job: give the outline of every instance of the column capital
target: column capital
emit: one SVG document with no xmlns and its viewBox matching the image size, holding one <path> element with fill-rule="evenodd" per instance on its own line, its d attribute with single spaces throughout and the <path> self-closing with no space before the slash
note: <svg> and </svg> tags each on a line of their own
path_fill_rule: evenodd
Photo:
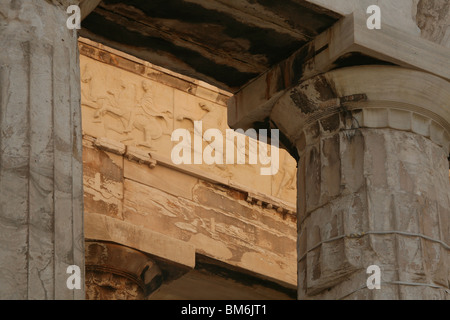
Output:
<svg viewBox="0 0 450 320">
<path fill-rule="evenodd" d="M 333 133 L 337 130 L 350 130 L 364 127 L 369 128 L 388 128 L 412 132 L 423 135 L 444 148 L 448 153 L 450 145 L 450 83 L 442 78 L 424 72 L 392 66 L 358 66 L 334 70 L 311 78 L 284 92 L 275 103 L 270 114 L 271 124 L 279 129 L 297 149 L 301 149 L 303 144 L 309 144 L 308 139 L 314 139 L 315 131 L 320 130 L 324 133 Z"/>
<path fill-rule="evenodd" d="M 372 65 L 376 67 L 395 65 L 410 69 L 419 70 L 450 81 L 450 62 L 448 58 L 450 52 L 450 48 L 428 41 L 418 36 L 398 29 L 384 22 L 382 29 L 374 31 L 367 28 L 365 16 L 355 12 L 343 18 L 330 28 L 302 47 L 288 58 L 278 63 L 266 72 L 247 84 L 228 101 L 228 123 L 230 127 L 246 129 L 257 126 L 265 125 L 274 104 L 284 93 L 302 82 L 324 73 L 354 65 Z"/>
<path fill-rule="evenodd" d="M 162 273 L 156 262 L 143 253 L 134 249 L 117 244 L 108 242 L 92 241 L 87 241 L 85 246 L 86 254 L 86 280 L 87 288 L 86 290 L 88 299 L 103 299 L 113 300 L 117 299 L 124 300 L 130 299 L 132 300 L 143 299 L 159 287 L 162 282 Z"/>
</svg>

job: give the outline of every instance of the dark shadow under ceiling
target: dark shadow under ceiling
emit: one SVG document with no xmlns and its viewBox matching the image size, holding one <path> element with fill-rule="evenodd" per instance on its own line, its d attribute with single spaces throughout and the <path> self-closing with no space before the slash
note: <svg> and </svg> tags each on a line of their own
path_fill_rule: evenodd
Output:
<svg viewBox="0 0 450 320">
<path fill-rule="evenodd" d="M 143 59 L 176 72 L 202 80 L 229 91 L 234 92 L 254 78 L 288 57 L 294 52 L 337 21 L 340 17 L 336 14 L 311 5 L 303 0 L 132 0 L 125 1 L 115 0 L 103 0 L 97 8 L 83 21 L 80 35 Z"/>
</svg>

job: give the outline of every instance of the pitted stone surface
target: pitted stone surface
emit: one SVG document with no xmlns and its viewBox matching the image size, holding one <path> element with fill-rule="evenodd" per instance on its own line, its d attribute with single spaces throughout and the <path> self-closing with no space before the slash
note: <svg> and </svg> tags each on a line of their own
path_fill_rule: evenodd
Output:
<svg viewBox="0 0 450 320">
<path fill-rule="evenodd" d="M 416 17 L 418 26 L 421 30 L 421 36 L 433 42 L 439 43 L 450 48 L 450 2 L 446 0 L 420 0 L 417 7 L 417 15 Z"/>
<path fill-rule="evenodd" d="M 80 83 L 76 32 L 66 29 L 66 9 L 43 0 L 32 1 L 0 1 L 0 10 L 0 127 L 0 299 L 84 299 L 84 290 L 69 290 L 66 285 L 68 276 L 66 272 L 68 265 L 78 265 L 84 274 L 84 244 L 82 220 L 83 205 L 81 143 Z"/>
<path fill-rule="evenodd" d="M 388 129 L 358 129 L 351 135 L 344 131 L 336 133 L 330 137 L 322 136 L 316 144 L 306 147 L 299 163 L 299 190 L 306 190 L 306 195 L 300 194 L 298 250 L 299 264 L 299 299 L 449 299 L 449 262 L 450 255 L 449 242 L 450 226 L 448 222 L 450 198 L 447 155 L 439 146 L 420 135 Z M 381 290 L 370 290 L 366 288 L 366 269 L 371 265 L 380 265 L 382 286 Z M 311 181 L 311 177 L 319 177 L 318 181 Z M 326 146 L 333 140 L 332 147 Z"/>
</svg>

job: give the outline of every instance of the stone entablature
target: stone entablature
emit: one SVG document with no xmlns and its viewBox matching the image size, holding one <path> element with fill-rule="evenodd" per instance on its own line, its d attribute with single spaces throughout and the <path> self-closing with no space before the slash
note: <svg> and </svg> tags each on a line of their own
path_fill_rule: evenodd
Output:
<svg viewBox="0 0 450 320">
<path fill-rule="evenodd" d="M 280 172 L 273 176 L 260 176 L 259 165 L 175 165 L 170 158 L 173 143 L 170 139 L 171 132 L 178 127 L 193 131 L 193 121 L 202 120 L 204 129 L 213 128 L 226 130 L 226 102 L 230 94 L 199 81 L 182 76 L 82 38 L 79 43 L 81 59 L 85 221 L 86 239 L 112 242 L 136 249 L 187 268 L 194 268 L 196 252 L 292 288 L 296 283 L 296 219 L 295 215 L 296 179 L 296 163 L 284 150 L 280 150 Z"/>
<path fill-rule="evenodd" d="M 292 269 L 282 263 L 293 258 L 285 246 L 291 237 L 291 221 L 275 213 L 271 197 L 285 197 L 281 191 L 291 192 L 292 172 L 284 172 L 278 188 L 273 188 L 272 180 L 251 181 L 259 191 L 245 194 L 210 181 L 202 175 L 157 165 L 165 162 L 151 155 L 168 149 L 167 132 L 178 127 L 190 129 L 192 120 L 205 117 L 217 126 L 222 117 L 211 117 L 218 109 L 217 92 L 203 84 L 187 90 L 205 89 L 215 97 L 189 103 L 188 113 L 176 113 L 175 105 L 154 104 L 148 73 L 133 84 L 124 73 L 118 78 L 101 77 L 102 73 L 83 65 L 84 98 L 90 132 L 81 139 L 80 78 L 76 31 L 64 27 L 69 3 L 81 4 L 84 18 L 99 1 L 38 0 L 32 1 L 1 1 L 0 14 L 5 22 L 0 27 L 3 49 L 0 53 L 0 129 L 0 169 L 1 249 L 0 297 L 22 299 L 76 299 L 84 297 L 84 290 L 73 291 L 65 281 L 73 264 L 84 270 L 84 246 L 82 210 L 83 182 L 87 185 L 87 220 L 95 223 L 86 225 L 87 235 L 93 239 L 131 244 L 167 255 L 178 256 L 167 247 L 186 249 L 178 258 L 183 266 L 193 266 L 198 252 L 285 283 L 291 283 Z M 364 26 L 364 9 L 371 0 L 307 0 L 298 12 L 307 13 L 311 3 L 318 4 L 312 23 L 329 9 L 347 16 L 303 47 L 295 54 L 253 81 L 233 98 L 230 123 L 259 128 L 277 124 L 283 132 L 284 144 L 298 161 L 298 218 L 299 298 L 432 299 L 449 299 L 449 250 L 448 111 L 450 70 L 448 19 L 450 7 L 446 0 L 420 0 L 384 1 L 381 7 L 385 15 L 382 30 L 368 33 Z M 109 280 L 97 273 L 104 261 L 94 259 L 93 268 L 97 274 L 89 278 L 101 285 L 115 284 L 122 298 L 121 287 L 131 285 L 120 277 L 130 265 L 124 266 Z M 383 269 L 382 281 L 385 291 L 368 291 L 365 285 L 367 263 L 378 263 Z M 144 64 L 93 48 L 99 59 L 126 68 L 123 62 L 139 72 Z M 322 87 L 303 96 L 299 93 L 306 80 L 319 75 L 332 78 L 332 87 Z M 382 68 L 367 81 L 356 81 L 367 68 L 334 69 L 365 64 L 402 66 Z M 240 170 L 225 171 L 219 166 L 208 172 L 228 179 L 246 179 Z M 118 45 L 129 50 L 137 47 L 142 38 L 134 38 L 125 45 Z M 181 100 L 203 96 L 201 91 L 187 92 Z M 83 181 L 81 152 L 84 145 L 86 175 Z M 230 43 L 211 34 L 213 40 L 230 48 Z M 135 298 L 140 296 L 132 286 L 126 294 Z M 255 46 L 237 45 L 244 54 Z M 163 61 L 173 59 L 158 53 L 153 58 Z M 254 201 L 268 209 L 249 209 Z M 385 81 L 403 79 L 390 86 L 386 91 Z M 109 90 L 98 91 L 99 78 Z M 280 102 L 287 103 L 288 108 L 280 110 Z M 149 256 L 135 251 L 146 261 Z M 158 235 L 152 228 L 168 233 Z M 222 64 L 218 59 L 212 67 Z M 211 51 L 206 43 L 199 44 Z"/>
<path fill-rule="evenodd" d="M 450 95 L 444 88 L 449 87 L 449 82 L 443 79 L 424 72 L 391 66 L 362 66 L 358 67 L 337 69 L 309 79 L 288 90 L 277 100 L 271 112 L 271 118 L 298 148 L 301 153 L 301 145 L 308 142 L 310 136 L 319 125 L 327 131 L 328 126 L 339 123 L 343 125 L 342 129 L 351 130 L 364 127 L 371 128 L 390 128 L 403 131 L 408 131 L 425 136 L 441 147 L 448 155 L 450 148 L 450 111 L 449 107 Z M 286 112 L 297 117 L 286 118 Z M 339 118 L 339 114 L 347 115 L 343 118 Z"/>
<path fill-rule="evenodd" d="M 216 128 L 224 132 L 228 128 L 226 118 L 227 112 L 226 103 L 231 94 L 202 82 L 182 76 L 125 54 L 84 39 L 80 39 L 83 125 L 83 135 L 104 139 L 104 143 L 117 144 L 118 152 L 124 152 L 122 147 L 127 146 L 128 153 L 142 154 L 145 159 L 150 153 L 152 158 L 158 159 L 170 166 L 172 149 L 178 142 L 171 142 L 171 134 L 175 129 L 184 128 L 193 134 L 194 128 L 193 121 L 202 121 L 203 132 L 210 128 Z M 260 193 L 283 201 L 290 210 L 295 208 L 295 161 L 284 150 L 280 150 L 279 172 L 272 176 L 263 176 L 259 174 L 261 164 L 253 165 L 183 165 L 184 170 L 200 173 L 222 184 L 239 186 L 249 190 L 253 193 Z M 249 148 L 249 141 L 247 137 L 245 146 L 237 145 L 236 149 L 244 148 L 248 162 L 249 152 L 258 152 Z M 207 142 L 203 140 L 203 149 L 207 146 Z"/>
</svg>

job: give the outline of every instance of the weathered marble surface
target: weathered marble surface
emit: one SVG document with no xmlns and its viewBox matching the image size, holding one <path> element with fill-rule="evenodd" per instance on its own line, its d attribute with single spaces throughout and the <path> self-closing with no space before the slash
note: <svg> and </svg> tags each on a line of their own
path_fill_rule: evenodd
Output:
<svg viewBox="0 0 450 320">
<path fill-rule="evenodd" d="M 378 1 L 368 0 L 336 0 L 332 1 L 324 0 L 306 0 L 309 2 L 343 15 L 349 14 L 353 12 L 363 16 L 370 16 L 365 12 L 369 6 L 375 4 L 380 7 L 382 15 L 382 22 L 412 34 L 419 35 L 425 39 L 432 41 L 450 48 L 450 3 L 446 0 L 382 0 Z"/>
<path fill-rule="evenodd" d="M 0 215 L 0 299 L 84 299 L 84 289 L 70 291 L 66 286 L 67 266 L 76 264 L 84 271 L 83 206 L 82 177 L 80 88 L 77 42 L 76 32 L 66 29 L 67 14 L 60 1 L 55 6 L 44 0 L 28 1 L 2 1 L 0 3 Z"/>
<path fill-rule="evenodd" d="M 247 202 L 245 193 L 234 190 L 228 186 L 215 184 L 157 164 L 153 169 L 121 156 L 97 149 L 86 141 L 83 150 L 84 164 L 85 206 L 87 239 L 96 239 L 97 235 L 109 234 L 106 240 L 127 245 L 132 245 L 137 249 L 160 256 L 191 267 L 195 265 L 193 251 L 255 273 L 291 286 L 296 284 L 295 244 L 296 232 L 295 216 L 285 213 L 279 213 L 274 209 Z M 99 226 L 92 226 L 91 216 L 106 216 L 111 223 L 101 225 L 108 230 L 91 232 Z M 143 242 L 144 230 L 148 230 L 158 244 L 154 248 Z M 117 227 L 122 222 L 128 227 L 115 230 L 111 230 L 115 225 L 112 220 L 117 221 Z M 139 232 L 132 233 L 132 226 L 136 226 Z M 184 250 L 182 255 L 178 250 Z M 168 237 L 174 241 L 167 241 Z"/>
<path fill-rule="evenodd" d="M 199 81 L 184 77 L 114 50 L 103 48 L 83 38 L 80 42 L 81 56 L 81 73 L 83 133 L 88 136 L 96 138 L 106 138 L 110 141 L 114 141 L 126 147 L 135 148 L 144 154 L 150 154 L 155 158 L 159 156 L 166 158 L 169 163 L 172 149 L 178 142 L 171 142 L 171 135 L 174 130 L 181 128 L 188 130 L 193 140 L 194 132 L 193 121 L 202 121 L 202 135 L 209 128 L 218 129 L 223 132 L 223 165 L 194 164 L 185 166 L 188 170 L 204 172 L 205 175 L 215 176 L 218 180 L 227 184 L 233 183 L 294 204 L 296 191 L 295 179 L 296 171 L 295 160 L 284 150 L 280 149 L 279 164 L 279 172 L 272 176 L 261 176 L 260 168 L 268 166 L 263 164 L 250 165 L 225 164 L 227 146 L 224 130 L 229 129 L 226 119 L 227 115 L 226 102 L 230 94 Z M 248 164 L 250 154 L 259 152 L 249 148 L 250 140 L 246 138 L 245 146 L 234 143 L 235 152 L 246 152 L 246 163 Z M 203 150 L 210 144 L 202 140 Z"/>
<path fill-rule="evenodd" d="M 86 300 L 143 300 L 161 285 L 162 281 L 162 273 L 156 262 L 151 259 L 144 253 L 128 247 L 106 242 L 87 241 L 86 246 Z"/>
<path fill-rule="evenodd" d="M 420 30 L 415 22 L 415 16 L 417 12 L 417 5 L 420 0 L 381 0 L 377 1 L 369 0 L 335 0 L 331 1 L 325 0 L 306 0 L 309 2 L 320 6 L 344 15 L 346 15 L 354 12 L 360 15 L 369 16 L 366 12 L 367 8 L 372 5 L 377 5 L 380 7 L 382 15 L 382 22 L 417 35 L 420 34 Z"/>
<path fill-rule="evenodd" d="M 450 190 L 448 157 L 450 148 L 450 85 L 448 81 L 427 73 L 393 66 L 360 66 L 333 70 L 311 78 L 283 91 L 276 98 L 270 113 L 270 121 L 290 139 L 299 158 L 298 171 L 298 295 L 299 299 L 449 299 L 449 214 Z M 367 267 L 377 264 L 381 269 L 382 290 L 366 289 Z M 242 111 L 247 106 L 235 99 L 237 111 Z M 256 96 L 258 91 L 242 92 Z"/>
<path fill-rule="evenodd" d="M 418 4 L 416 20 L 418 25 L 422 32 L 421 33 L 422 37 L 434 42 L 442 44 L 442 45 L 450 48 L 450 2 L 447 0 L 420 0 Z"/>
<path fill-rule="evenodd" d="M 442 148 L 421 135 L 389 129 L 357 129 L 352 131 L 338 130 L 322 131 L 316 141 L 307 146 L 300 162 L 299 184 L 302 191 L 299 195 L 299 235 L 298 239 L 299 277 L 299 299 L 449 299 L 450 261 L 450 250 L 448 246 L 450 233 L 449 215 L 450 195 L 447 155 Z M 381 269 L 381 290 L 369 290 L 366 286 L 367 275 L 365 270 L 371 265 L 378 265 Z"/>
<path fill-rule="evenodd" d="M 175 143 L 169 140 L 172 130 L 183 127 L 193 133 L 193 120 L 203 120 L 203 130 L 210 128 L 226 129 L 226 102 L 229 94 L 205 83 L 180 75 L 86 40 L 80 39 L 83 130 L 84 196 L 87 238 L 120 243 L 191 268 L 195 266 L 195 252 L 242 269 L 292 288 L 296 286 L 296 242 L 295 206 L 296 190 L 296 162 L 285 150 L 280 151 L 280 172 L 273 177 L 259 175 L 259 165 L 174 165 L 170 159 L 171 150 Z M 147 137 L 145 124 L 149 125 Z M 245 147 L 249 153 L 248 140 Z"/>
</svg>

